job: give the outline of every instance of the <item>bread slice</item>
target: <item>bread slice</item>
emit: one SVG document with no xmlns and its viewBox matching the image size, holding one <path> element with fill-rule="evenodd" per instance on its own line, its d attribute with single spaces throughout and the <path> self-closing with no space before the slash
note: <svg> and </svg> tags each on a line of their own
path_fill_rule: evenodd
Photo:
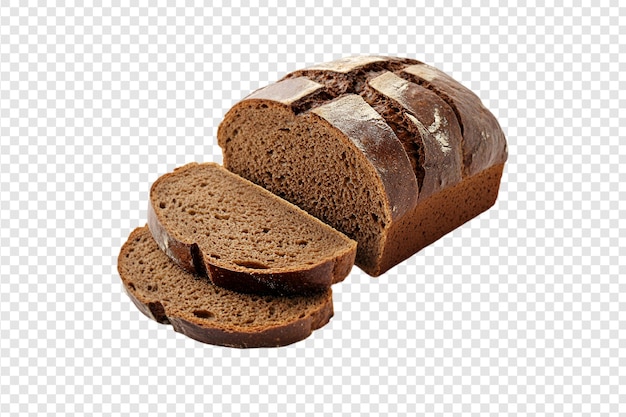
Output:
<svg viewBox="0 0 626 417">
<path fill-rule="evenodd" d="M 305 339 L 312 331 L 325 325 L 333 315 L 332 293 L 330 289 L 320 293 L 307 296 L 280 297 L 267 295 L 263 296 L 238 293 L 214 286 L 205 278 L 195 276 L 179 268 L 158 247 L 146 226 L 134 230 L 122 248 L 118 260 L 118 270 L 127 293 L 142 313 L 160 323 L 173 325 L 174 330 L 204 343 L 242 348 L 283 346 Z"/>
<path fill-rule="evenodd" d="M 368 56 L 347 58 L 290 73 L 280 81 L 254 92 L 233 107 L 226 115 L 218 130 L 218 141 L 223 150 L 225 167 L 297 205 L 358 242 L 356 262 L 367 274 L 377 276 L 492 206 L 496 199 L 507 151 L 505 138 L 495 118 L 482 104 L 477 96 L 445 74 L 418 61 L 400 58 Z"/>
<path fill-rule="evenodd" d="M 215 285 L 237 291 L 250 293 L 301 294 L 323 291 L 347 276 L 354 262 L 356 243 L 300 209 L 265 190 L 213 163 L 191 163 L 159 178 L 151 187 L 148 217 L 149 228 L 159 247 L 172 259 L 187 271 L 208 277 Z"/>
</svg>

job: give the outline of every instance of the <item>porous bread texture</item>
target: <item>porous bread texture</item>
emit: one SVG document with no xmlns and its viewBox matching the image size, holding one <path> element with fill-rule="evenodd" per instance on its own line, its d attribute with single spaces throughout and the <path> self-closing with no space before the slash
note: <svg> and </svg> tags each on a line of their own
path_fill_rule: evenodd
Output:
<svg viewBox="0 0 626 417">
<path fill-rule="evenodd" d="M 304 293 L 324 290 L 347 276 L 353 263 L 356 250 L 356 243 L 300 209 L 214 163 L 197 164 L 192 163 L 163 176 L 153 184 L 150 195 L 149 226 L 156 241 L 166 254 L 189 272 L 207 275 L 214 284 L 237 291 L 261 293 Z"/>
<path fill-rule="evenodd" d="M 243 348 L 281 346 L 293 343 L 309 336 L 311 332 L 327 323 L 333 315 L 332 296 L 330 289 L 323 292 L 306 296 L 278 297 L 280 296 L 242 294 L 214 286 L 205 278 L 190 274 L 176 265 L 158 248 L 146 226 L 134 230 L 122 248 L 118 260 L 118 270 L 125 288 L 131 299 L 144 314 L 160 323 L 172 324 L 175 330 L 204 343 Z"/>
<path fill-rule="evenodd" d="M 391 203 L 379 174 L 364 154 L 350 138 L 316 113 L 308 112 L 296 117 L 291 109 L 273 101 L 246 100 L 231 111 L 220 126 L 220 143 L 224 151 L 224 163 L 227 168 L 239 175 L 261 185 L 275 194 L 295 204 L 358 242 L 356 263 L 367 272 L 374 268 L 384 249 L 384 236 L 400 204 Z M 412 175 L 409 162 L 405 155 L 408 174 Z M 407 183 L 395 182 L 396 186 L 406 185 L 411 178 L 407 176 Z M 405 211 L 411 206 L 410 202 L 401 209 Z M 409 198 L 417 198 L 417 192 L 410 194 Z M 230 125 L 228 120 L 237 120 Z M 395 168 L 399 165 L 395 164 L 388 168 Z M 412 180 L 416 185 L 415 176 Z"/>
<path fill-rule="evenodd" d="M 506 142 L 497 121 L 474 94 L 440 71 L 414 60 L 384 57 L 356 57 L 318 65 L 291 73 L 277 83 L 256 91 L 234 106 L 226 115 L 218 130 L 218 141 L 223 150 L 225 167 L 283 197 L 358 241 L 356 264 L 370 275 L 378 275 L 493 205 L 497 196 L 503 167 L 507 156 Z M 336 115 L 337 104 L 353 96 L 360 97 L 366 107 L 349 114 Z M 380 113 L 368 124 L 362 124 L 358 114 L 370 112 Z M 367 149 L 360 146 L 363 137 L 369 136 L 376 145 Z M 489 172 L 486 188 L 475 182 Z M 455 190 L 455 198 L 441 199 L 445 195 L 450 197 L 449 190 Z M 371 134 L 386 131 L 385 126 L 392 134 Z M 399 144 L 383 150 L 384 145 Z M 461 204 L 454 207 L 447 200 Z"/>
</svg>

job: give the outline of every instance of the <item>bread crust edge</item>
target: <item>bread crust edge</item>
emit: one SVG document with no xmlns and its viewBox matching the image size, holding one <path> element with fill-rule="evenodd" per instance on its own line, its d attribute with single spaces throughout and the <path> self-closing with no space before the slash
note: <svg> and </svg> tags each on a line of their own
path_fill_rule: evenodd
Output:
<svg viewBox="0 0 626 417">
<path fill-rule="evenodd" d="M 118 259 L 118 271 L 125 291 L 131 300 L 142 314 L 155 321 L 162 324 L 171 324 L 174 330 L 193 339 L 207 344 L 230 347 L 241 348 L 276 347 L 289 345 L 307 338 L 314 331 L 326 325 L 334 315 L 334 310 L 332 296 L 332 290 L 328 288 L 324 303 L 316 310 L 307 316 L 285 325 L 271 327 L 259 332 L 235 331 L 229 331 L 200 325 L 170 314 L 159 300 L 151 300 L 135 295 L 126 283 L 133 281 L 126 273 L 122 265 L 122 260 L 137 235 L 143 232 L 144 227 L 138 227 L 131 233 L 121 249 Z"/>
<path fill-rule="evenodd" d="M 234 291 L 246 293 L 283 295 L 298 294 L 306 294 L 325 291 L 333 284 L 344 280 L 350 272 L 356 256 L 356 242 L 350 240 L 348 247 L 331 258 L 316 264 L 292 271 L 268 272 L 271 270 L 238 271 L 210 262 L 195 242 L 185 242 L 173 236 L 164 225 L 154 207 L 156 200 L 152 197 L 156 185 L 171 175 L 182 170 L 191 168 L 200 164 L 190 163 L 160 177 L 153 185 L 151 189 L 148 207 L 148 226 L 153 237 L 159 247 L 163 251 L 179 266 L 190 273 L 206 277 L 215 285 Z M 205 163 L 212 165 L 219 165 L 212 163 Z M 229 172 L 225 170 L 230 175 L 236 175 Z M 243 181 L 249 182 L 242 177 Z"/>
</svg>

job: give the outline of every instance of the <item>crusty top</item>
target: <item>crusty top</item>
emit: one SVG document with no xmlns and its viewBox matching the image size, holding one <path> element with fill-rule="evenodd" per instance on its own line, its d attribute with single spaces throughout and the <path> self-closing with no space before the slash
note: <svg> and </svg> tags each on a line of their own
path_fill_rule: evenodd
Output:
<svg viewBox="0 0 626 417">
<path fill-rule="evenodd" d="M 245 100 L 256 99 L 271 100 L 293 108 L 295 113 L 307 112 L 315 114 L 332 124 L 351 140 L 367 157 L 376 170 L 386 188 L 395 217 L 406 211 L 408 206 L 444 188 L 459 182 L 462 178 L 476 174 L 507 159 L 507 149 L 505 137 L 496 119 L 483 105 L 478 96 L 446 74 L 435 68 L 412 59 L 378 56 L 354 56 L 315 65 L 288 74 L 280 81 L 251 94 Z M 401 115 L 375 114 L 396 105 Z M 387 152 L 397 152 L 396 156 L 380 152 L 383 146 Z M 408 180 L 410 170 L 417 181 Z M 407 132 L 414 137 L 407 141 Z M 409 198 L 408 192 L 415 194 Z"/>
<path fill-rule="evenodd" d="M 504 135 L 496 118 L 483 105 L 480 99 L 470 90 L 443 72 L 431 66 L 424 64 L 416 64 L 403 69 L 402 74 L 411 80 L 427 87 L 444 99 L 454 110 L 461 125 L 464 143 L 464 164 L 467 175 L 474 175 L 489 167 L 507 161 L 507 147 Z"/>
<path fill-rule="evenodd" d="M 464 176 L 474 175 L 496 164 L 503 163 L 507 158 L 507 149 L 505 137 L 496 119 L 483 105 L 479 97 L 448 75 L 433 67 L 416 60 L 392 57 L 374 56 L 354 56 L 316 65 L 288 74 L 285 79 L 304 76 L 324 85 L 332 92 L 363 94 L 364 82 L 387 72 L 391 72 L 413 83 L 418 84 L 431 91 L 448 104 L 455 114 L 462 133 L 463 161 L 462 171 Z"/>
<path fill-rule="evenodd" d="M 299 100 L 323 89 L 322 85 L 304 77 L 299 77 L 272 84 L 257 90 L 245 98 L 248 99 L 264 99 L 276 101 L 286 105 L 291 105 Z"/>
<path fill-rule="evenodd" d="M 333 100 L 313 100 L 308 104 L 311 108 L 308 112 L 302 113 L 299 117 L 310 117 L 314 115 L 326 121 L 336 128 L 360 151 L 366 156 L 368 161 L 380 179 L 388 199 L 391 218 L 399 218 L 415 206 L 419 192 L 416 179 L 407 156 L 393 130 L 386 124 L 384 119 L 366 102 L 358 95 L 348 94 Z M 308 97 L 302 94 L 302 90 L 307 90 L 309 97 L 325 90 L 320 84 L 303 77 L 282 80 L 256 91 L 243 100 L 271 100 L 295 111 L 299 102 L 307 101 Z"/>
<path fill-rule="evenodd" d="M 409 120 L 415 127 L 423 148 L 424 160 L 422 164 L 424 171 L 424 177 L 420 191 L 420 199 L 427 197 L 444 188 L 456 184 L 461 180 L 462 172 L 462 139 L 459 125 L 453 111 L 444 101 L 431 91 L 408 81 L 389 71 L 368 81 L 369 86 L 378 92 L 399 104 Z"/>
<path fill-rule="evenodd" d="M 380 56 L 352 56 L 346 57 L 331 62 L 321 63 L 306 68 L 306 70 L 315 70 L 330 71 L 342 73 L 349 73 L 357 69 L 376 62 L 384 62 L 388 60 L 387 58 Z"/>
<path fill-rule="evenodd" d="M 381 116 L 358 95 L 349 94 L 316 108 L 311 111 L 326 120 L 345 134 L 368 159 L 376 170 L 384 186 L 390 206 L 392 218 L 400 218 L 409 210 L 414 207 L 417 200 L 418 192 L 417 182 L 409 161 L 397 137 Z"/>
</svg>

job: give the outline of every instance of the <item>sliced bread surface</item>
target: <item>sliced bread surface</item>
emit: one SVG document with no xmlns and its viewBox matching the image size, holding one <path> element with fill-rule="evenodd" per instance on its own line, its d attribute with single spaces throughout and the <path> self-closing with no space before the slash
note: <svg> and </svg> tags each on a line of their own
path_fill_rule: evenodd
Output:
<svg viewBox="0 0 626 417">
<path fill-rule="evenodd" d="M 216 285 L 236 291 L 249 293 L 300 294 L 323 291 L 347 276 L 354 262 L 356 251 L 356 243 L 300 209 L 260 187 L 213 163 L 191 163 L 159 178 L 152 186 L 148 214 L 149 228 L 159 247 L 180 266 L 190 272 L 206 276 Z"/>
<path fill-rule="evenodd" d="M 158 322 L 173 325 L 174 330 L 204 343 L 242 348 L 284 346 L 301 340 L 309 336 L 312 331 L 325 325 L 333 315 L 332 294 L 330 289 L 313 295 L 284 297 L 266 295 L 262 296 L 238 293 L 214 286 L 205 278 L 188 273 L 171 261 L 158 247 L 146 226 L 134 230 L 122 248 L 118 260 L 118 270 L 127 293 L 142 313 Z"/>
</svg>

